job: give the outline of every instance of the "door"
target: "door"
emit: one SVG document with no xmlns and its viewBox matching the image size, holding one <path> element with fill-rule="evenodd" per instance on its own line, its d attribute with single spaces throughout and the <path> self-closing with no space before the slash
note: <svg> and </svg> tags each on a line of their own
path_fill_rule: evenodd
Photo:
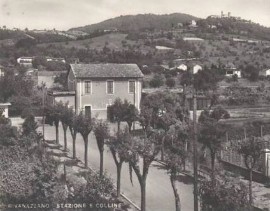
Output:
<svg viewBox="0 0 270 211">
<path fill-rule="evenodd" d="M 91 118 L 91 106 L 85 106 L 85 116 L 87 116 Z"/>
</svg>

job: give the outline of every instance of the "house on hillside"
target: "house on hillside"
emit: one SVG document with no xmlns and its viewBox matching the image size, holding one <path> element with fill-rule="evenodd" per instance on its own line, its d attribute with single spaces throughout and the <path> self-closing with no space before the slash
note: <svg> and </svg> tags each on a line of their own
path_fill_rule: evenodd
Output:
<svg viewBox="0 0 270 211">
<path fill-rule="evenodd" d="M 66 63 L 65 59 L 63 58 L 57 58 L 47 57 L 46 60 L 48 62 L 59 62 Z"/>
<path fill-rule="evenodd" d="M 34 59 L 34 57 L 21 57 L 17 59 L 17 63 L 22 66 L 31 67 L 32 67 L 32 63 Z"/>
<path fill-rule="evenodd" d="M 197 25 L 197 22 L 194 20 L 192 20 L 189 26 L 190 27 L 195 28 L 199 27 Z"/>
<path fill-rule="evenodd" d="M 237 69 L 235 65 L 231 63 L 229 63 L 225 65 L 226 74 L 224 75 L 227 77 L 232 77 L 233 75 L 237 75 L 238 78 L 241 78 L 241 70 Z"/>
<path fill-rule="evenodd" d="M 186 65 L 182 63 L 183 64 L 181 64 L 176 68 L 183 71 L 187 71 L 188 68 L 187 65 Z"/>
<path fill-rule="evenodd" d="M 12 104 L 8 103 L 0 103 L 0 116 L 4 116 L 6 118 L 10 117 L 9 116 L 8 111 L 8 107 Z"/>
<path fill-rule="evenodd" d="M 201 65 L 197 64 L 193 66 L 192 69 L 192 73 L 194 74 L 199 73 L 197 72 L 203 69 Z"/>
<path fill-rule="evenodd" d="M 259 72 L 260 77 L 261 76 L 266 76 L 264 77 L 270 76 L 270 68 L 267 68 L 262 70 Z"/>
<path fill-rule="evenodd" d="M 5 73 L 3 68 L 4 67 L 0 65 L 0 78 L 3 77 L 4 77 Z"/>
<path fill-rule="evenodd" d="M 68 87 L 69 91 L 75 91 L 75 107 L 76 113 L 83 111 L 86 115 L 97 116 L 102 119 L 107 119 L 108 115 L 107 113 L 110 105 L 112 105 L 116 98 L 125 99 L 136 106 L 137 109 L 140 110 L 141 95 L 142 89 L 142 81 L 143 75 L 137 64 L 71 64 L 68 74 Z"/>
</svg>

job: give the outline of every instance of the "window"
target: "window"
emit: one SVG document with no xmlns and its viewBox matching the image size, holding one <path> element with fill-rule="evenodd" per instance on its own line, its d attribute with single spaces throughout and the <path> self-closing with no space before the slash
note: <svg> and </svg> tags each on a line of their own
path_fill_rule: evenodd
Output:
<svg viewBox="0 0 270 211">
<path fill-rule="evenodd" d="M 91 81 L 85 81 L 85 94 L 91 94 Z"/>
<path fill-rule="evenodd" d="M 113 94 L 114 92 L 114 82 L 112 81 L 107 81 L 107 94 Z"/>
<path fill-rule="evenodd" d="M 129 90 L 128 88 L 129 92 L 130 93 L 135 93 L 135 81 L 129 81 Z"/>
</svg>

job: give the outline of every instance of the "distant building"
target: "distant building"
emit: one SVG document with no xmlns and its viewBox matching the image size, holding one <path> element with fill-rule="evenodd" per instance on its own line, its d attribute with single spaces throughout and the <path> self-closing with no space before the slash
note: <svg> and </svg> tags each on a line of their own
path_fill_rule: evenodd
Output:
<svg viewBox="0 0 270 211">
<path fill-rule="evenodd" d="M 8 103 L 0 103 L 0 117 L 2 115 L 6 118 L 10 117 L 9 116 L 8 111 L 8 107 L 12 104 Z"/>
<path fill-rule="evenodd" d="M 17 59 L 17 63 L 23 66 L 32 67 L 32 64 L 34 57 L 21 57 Z"/>
<path fill-rule="evenodd" d="M 262 70 L 259 72 L 260 77 L 261 76 L 270 76 L 270 68 L 267 68 Z"/>
<path fill-rule="evenodd" d="M 184 26 L 183 23 L 177 23 L 177 27 L 180 28 L 182 28 Z"/>
<path fill-rule="evenodd" d="M 237 69 L 235 65 L 232 63 L 227 63 L 229 64 L 225 65 L 226 74 L 224 75 L 227 77 L 232 77 L 233 75 L 237 75 L 238 78 L 241 78 L 241 70 Z"/>
<path fill-rule="evenodd" d="M 137 64 L 72 64 L 68 74 L 68 87 L 69 91 L 75 91 L 75 107 L 76 113 L 83 111 L 87 115 L 95 116 L 98 115 L 98 118 L 104 119 L 108 119 L 108 108 L 112 105 L 116 98 L 125 99 L 129 102 L 135 105 L 138 110 L 140 110 L 141 95 L 142 89 L 142 81 L 143 75 Z"/>
<path fill-rule="evenodd" d="M 0 78 L 3 77 L 4 77 L 5 73 L 3 68 L 4 67 L 0 65 Z"/>
<path fill-rule="evenodd" d="M 176 68 L 183 71 L 187 71 L 188 68 L 187 65 L 183 64 L 181 64 Z"/>
<path fill-rule="evenodd" d="M 47 63 L 48 62 L 52 62 L 50 61 L 55 62 L 61 62 L 66 63 L 65 59 L 63 58 L 55 58 L 50 57 L 46 58 Z"/>
<path fill-rule="evenodd" d="M 197 72 L 203 69 L 201 65 L 195 64 L 197 65 L 194 65 L 192 69 L 192 73 L 194 74 L 199 73 Z"/>
<path fill-rule="evenodd" d="M 194 20 L 192 20 L 190 25 L 189 26 L 194 28 L 198 27 L 197 24 L 198 23 Z"/>
<path fill-rule="evenodd" d="M 52 90 L 48 91 L 46 100 L 49 104 L 54 105 L 57 103 L 62 102 L 64 104 L 68 103 L 68 107 L 72 107 L 75 108 L 75 91 L 50 91 Z"/>
</svg>

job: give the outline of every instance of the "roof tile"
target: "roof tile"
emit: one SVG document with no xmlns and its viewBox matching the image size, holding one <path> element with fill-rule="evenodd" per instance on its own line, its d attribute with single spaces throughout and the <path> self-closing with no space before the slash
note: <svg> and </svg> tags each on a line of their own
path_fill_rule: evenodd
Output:
<svg viewBox="0 0 270 211">
<path fill-rule="evenodd" d="M 143 77 L 143 75 L 141 71 L 137 65 L 135 64 L 117 64 L 109 63 L 107 64 L 71 64 L 71 69 L 73 72 L 75 77 L 78 78 L 139 78 Z"/>
</svg>

